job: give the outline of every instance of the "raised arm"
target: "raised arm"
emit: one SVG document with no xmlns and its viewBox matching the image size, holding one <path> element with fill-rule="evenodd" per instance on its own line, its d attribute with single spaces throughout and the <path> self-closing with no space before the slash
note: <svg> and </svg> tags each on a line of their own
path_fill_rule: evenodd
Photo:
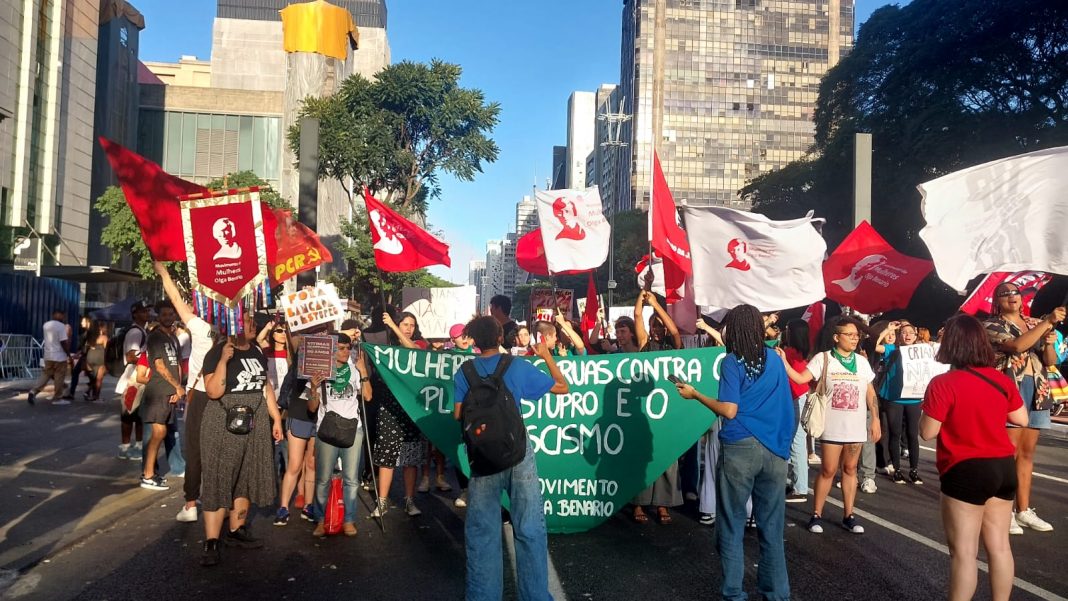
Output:
<svg viewBox="0 0 1068 601">
<path fill-rule="evenodd" d="M 1022 353 L 1027 351 L 1043 340 L 1045 336 L 1053 331 L 1056 324 L 1064 321 L 1065 317 L 1065 307 L 1056 307 L 1052 313 L 1048 315 L 1037 325 L 1020 336 L 1015 338 L 1011 338 L 1004 341 L 999 345 L 1001 350 L 1007 351 L 1013 353 Z"/>
<path fill-rule="evenodd" d="M 878 337 L 875 347 L 876 352 L 881 354 L 885 352 L 885 346 L 884 344 L 886 340 L 890 335 L 898 330 L 899 326 L 899 322 L 891 322 L 888 326 Z"/>
<path fill-rule="evenodd" d="M 261 329 L 256 338 L 256 343 L 260 348 L 273 350 L 270 338 L 272 332 L 276 325 L 275 321 L 272 319 Z"/>
<path fill-rule="evenodd" d="M 543 343 L 538 343 L 535 347 L 535 354 L 544 361 L 550 376 L 554 379 L 554 384 L 550 391 L 553 394 L 565 394 L 569 392 L 569 385 L 556 363 L 551 353 Z"/>
<path fill-rule="evenodd" d="M 797 372 L 786 359 L 785 352 L 780 348 L 776 346 L 775 351 L 782 360 L 784 367 L 789 378 L 794 383 L 802 385 L 807 384 L 812 381 L 814 377 L 810 370 L 806 368 L 803 372 Z"/>
<path fill-rule="evenodd" d="M 164 263 L 159 261 L 153 261 L 153 268 L 161 280 L 165 294 L 174 306 L 182 322 L 188 324 L 195 316 L 189 305 L 185 302 Z"/>
<path fill-rule="evenodd" d="M 569 322 L 568 322 L 558 310 L 556 317 L 556 322 L 566 336 L 570 339 L 578 354 L 585 354 L 585 346 L 581 336 L 574 330 Z"/>
<path fill-rule="evenodd" d="M 661 321 L 665 326 L 673 340 L 676 349 L 682 349 L 682 340 L 678 329 L 672 318 L 660 304 L 652 292 L 646 292 L 647 298 L 647 302 L 653 307 L 654 311 Z"/>
<path fill-rule="evenodd" d="M 646 291 L 639 291 L 634 310 L 634 315 L 633 319 L 635 326 L 635 333 L 638 349 L 644 348 L 648 341 L 649 337 L 646 324 L 643 318 L 645 301 L 645 297 Z"/>
<path fill-rule="evenodd" d="M 393 331 L 401 345 L 406 348 L 413 349 L 418 349 L 414 342 L 402 332 L 392 318 L 388 313 L 383 313 L 383 323 Z"/>
</svg>

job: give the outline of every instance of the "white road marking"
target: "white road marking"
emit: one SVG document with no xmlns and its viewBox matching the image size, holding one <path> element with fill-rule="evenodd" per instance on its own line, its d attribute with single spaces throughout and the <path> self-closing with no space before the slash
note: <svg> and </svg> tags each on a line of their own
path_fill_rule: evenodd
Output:
<svg viewBox="0 0 1068 601">
<path fill-rule="evenodd" d="M 1058 477 L 1037 472 L 1032 472 L 1032 476 L 1053 481 L 1065 484 L 1068 484 L 1068 479 Z M 934 453 L 935 453 L 936 449 L 920 445 L 920 449 Z"/>
<path fill-rule="evenodd" d="M 5 466 L 0 466 L 0 478 L 7 477 L 14 478 L 24 473 L 49 476 L 81 478 L 109 481 L 117 483 L 126 483 L 133 487 L 136 482 L 135 477 L 131 476 L 127 477 L 119 477 L 54 470 L 50 470 L 34 468 Z"/>
<path fill-rule="evenodd" d="M 901 535 L 925 546 L 949 556 L 949 548 L 943 544 L 879 517 L 871 513 L 854 507 L 854 514 L 890 531 Z M 1030 593 L 1042 599 L 1049 601 L 1068 601 L 1066 598 L 1016 577 L 1014 581 L 1014 586 L 1019 589 Z M 832 497 L 828 497 L 827 502 L 842 509 L 843 503 Z M 986 562 L 978 561 L 978 566 L 981 571 L 989 573 L 989 567 Z"/>
<path fill-rule="evenodd" d="M 548 557 L 548 577 L 549 591 L 552 597 L 556 601 L 567 601 L 567 597 L 564 591 L 558 575 L 553 564 L 551 557 Z M 505 533 L 505 542 L 508 553 L 512 571 L 514 578 L 516 575 L 516 559 L 514 541 L 514 533 L 511 524 L 504 525 Z"/>
</svg>

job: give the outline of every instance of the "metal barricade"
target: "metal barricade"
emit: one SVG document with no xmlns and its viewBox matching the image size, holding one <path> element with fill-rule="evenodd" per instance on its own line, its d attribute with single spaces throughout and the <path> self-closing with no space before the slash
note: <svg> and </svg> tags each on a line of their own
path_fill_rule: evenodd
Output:
<svg viewBox="0 0 1068 601">
<path fill-rule="evenodd" d="M 40 375 L 43 352 L 41 343 L 29 335 L 10 334 L 0 333 L 0 379 L 35 379 Z"/>
</svg>

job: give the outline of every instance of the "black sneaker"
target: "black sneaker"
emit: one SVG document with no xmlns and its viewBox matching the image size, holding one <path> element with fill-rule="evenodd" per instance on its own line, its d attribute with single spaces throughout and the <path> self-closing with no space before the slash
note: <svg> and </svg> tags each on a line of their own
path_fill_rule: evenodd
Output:
<svg viewBox="0 0 1068 601">
<path fill-rule="evenodd" d="M 218 538 L 205 540 L 204 548 L 201 560 L 201 565 L 205 567 L 211 567 L 219 564 L 221 559 L 220 547 Z"/>
<path fill-rule="evenodd" d="M 151 490 L 160 491 L 170 490 L 168 485 L 167 487 L 166 480 L 155 474 L 153 477 L 149 478 L 143 476 L 140 480 L 140 487 Z"/>
<path fill-rule="evenodd" d="M 274 526 L 284 526 L 288 523 L 290 516 L 288 509 L 280 506 L 276 513 L 274 521 Z"/>
<path fill-rule="evenodd" d="M 27 392 L 27 400 L 28 404 L 32 406 L 35 405 L 35 400 L 37 393 L 32 390 L 31 390 Z"/>
<path fill-rule="evenodd" d="M 818 534 L 822 534 L 824 531 L 821 516 L 817 514 L 813 514 L 808 524 L 807 523 L 807 528 L 810 532 Z"/>
<path fill-rule="evenodd" d="M 227 531 L 224 540 L 227 545 L 250 549 L 260 548 L 264 545 L 262 541 L 252 536 L 245 525 L 234 531 Z"/>
<path fill-rule="evenodd" d="M 865 530 L 863 527 L 858 524 L 854 515 L 850 513 L 850 515 L 842 519 L 842 524 L 844 528 L 852 533 L 857 534 L 863 534 Z"/>
<path fill-rule="evenodd" d="M 906 480 L 905 475 L 900 471 L 895 471 L 893 475 L 893 482 L 896 484 L 905 484 Z"/>
<path fill-rule="evenodd" d="M 917 484 L 918 485 L 923 484 L 923 479 L 918 475 L 918 470 L 912 469 L 909 474 L 909 482 L 913 484 Z"/>
</svg>

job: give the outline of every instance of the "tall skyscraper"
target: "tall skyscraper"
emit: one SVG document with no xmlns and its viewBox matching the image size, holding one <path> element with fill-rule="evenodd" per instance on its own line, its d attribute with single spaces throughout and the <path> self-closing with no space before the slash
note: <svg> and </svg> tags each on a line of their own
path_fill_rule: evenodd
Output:
<svg viewBox="0 0 1068 601">
<path fill-rule="evenodd" d="M 621 108 L 621 88 L 613 84 L 602 84 L 596 92 L 595 144 L 587 169 L 587 187 L 597 184 L 606 215 L 616 206 L 621 174 L 620 169 L 621 147 L 620 142 L 626 142 L 622 137 L 622 123 L 614 116 L 620 114 Z"/>
<path fill-rule="evenodd" d="M 651 155 L 655 122 L 663 123 L 656 148 L 675 200 L 698 206 L 718 205 L 748 208 L 748 203 L 737 194 L 748 180 L 800 158 L 813 141 L 813 118 L 820 78 L 853 46 L 854 0 L 736 0 L 732 2 L 698 2 L 690 0 L 625 0 L 622 14 L 621 87 L 627 111 L 634 115 L 624 128 L 627 137 L 619 209 L 646 208 L 650 191 Z M 662 48 L 663 101 L 659 120 L 653 103 L 655 48 Z M 665 4 L 664 17 L 657 28 L 656 2 Z M 658 30 L 663 39 L 653 39 Z"/>
<path fill-rule="evenodd" d="M 516 215 L 515 234 L 520 238 L 527 233 L 536 229 L 539 225 L 537 206 L 536 200 L 530 196 L 524 196 L 522 200 L 516 205 Z"/>
<path fill-rule="evenodd" d="M 574 189 L 584 188 L 586 184 L 586 165 L 589 155 L 593 152 L 595 144 L 595 113 L 596 97 L 593 92 L 575 91 L 569 96 L 568 105 L 567 136 L 567 173 L 566 180 L 567 188 Z"/>
<path fill-rule="evenodd" d="M 567 146 L 553 146 L 552 175 L 550 182 L 551 189 L 563 189 L 567 188 Z"/>
<path fill-rule="evenodd" d="M 483 289 L 486 272 L 486 260 L 473 260 L 469 262 L 468 281 L 468 285 L 474 286 L 476 290 L 476 307 L 481 308 L 481 301 L 483 294 Z"/>
</svg>

